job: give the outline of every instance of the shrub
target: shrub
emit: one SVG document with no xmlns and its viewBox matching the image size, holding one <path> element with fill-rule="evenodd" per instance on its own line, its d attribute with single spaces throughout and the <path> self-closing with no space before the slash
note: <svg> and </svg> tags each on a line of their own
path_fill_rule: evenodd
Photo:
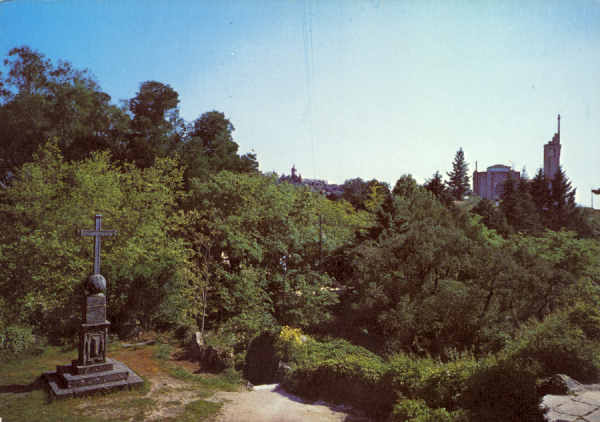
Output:
<svg viewBox="0 0 600 422">
<path fill-rule="evenodd" d="M 461 411 L 450 412 L 443 408 L 431 409 L 433 408 L 428 407 L 424 400 L 418 400 L 404 399 L 395 405 L 393 411 L 388 420 L 390 422 L 453 422 L 466 421 L 466 415 Z"/>
<path fill-rule="evenodd" d="M 301 360 L 303 356 L 307 353 L 306 350 L 308 346 L 304 344 L 309 341 L 313 342 L 313 340 L 303 333 L 301 329 L 284 326 L 281 329 L 279 334 L 276 339 L 275 345 L 279 358 L 287 362 Z"/>
<path fill-rule="evenodd" d="M 397 354 L 391 357 L 385 383 L 389 388 L 399 392 L 405 397 L 412 399 L 423 399 L 428 406 L 434 408 L 445 408 L 451 410 L 458 409 L 461 405 L 461 398 L 468 380 L 479 369 L 481 362 L 476 360 L 473 356 L 467 354 L 456 356 L 454 360 L 444 363 L 428 358 L 419 358 L 404 354 Z"/>
<path fill-rule="evenodd" d="M 600 366 L 599 356 L 600 350 L 600 344 L 591 335 L 595 335 L 598 329 L 598 322 L 593 314 L 586 315 L 578 306 L 570 310 L 556 312 L 550 315 L 542 322 L 533 321 L 523 326 L 517 338 L 508 344 L 504 352 L 507 358 L 526 361 L 538 366 L 536 375 L 539 379 L 557 373 L 563 373 L 583 382 L 595 381 L 598 377 Z"/>
<path fill-rule="evenodd" d="M 470 419 L 474 421 L 499 422 L 544 422 L 544 412 L 539 407 L 541 398 L 536 389 L 536 378 L 535 371 L 518 361 L 505 361 L 480 368 L 468 381 L 462 399 L 462 406 L 469 411 Z"/>
<path fill-rule="evenodd" d="M 275 381 L 279 362 L 275 347 L 275 341 L 276 335 L 270 332 L 265 332 L 251 340 L 246 353 L 244 372 L 244 376 L 254 384 L 265 384 Z"/>
<path fill-rule="evenodd" d="M 307 338 L 303 351 L 295 356 L 296 369 L 284 380 L 284 386 L 292 392 L 313 399 L 319 398 L 335 402 L 343 402 L 366 410 L 374 416 L 383 416 L 389 414 L 396 394 L 390 389 L 385 387 L 382 381 L 388 365 L 378 356 L 363 348 L 339 339 L 327 342 L 320 342 Z"/>
<path fill-rule="evenodd" d="M 31 327 L 11 325 L 0 332 L 0 357 L 5 357 L 7 358 L 14 357 L 20 354 L 31 352 L 35 347 L 36 343 L 36 339 L 32 332 Z"/>
</svg>

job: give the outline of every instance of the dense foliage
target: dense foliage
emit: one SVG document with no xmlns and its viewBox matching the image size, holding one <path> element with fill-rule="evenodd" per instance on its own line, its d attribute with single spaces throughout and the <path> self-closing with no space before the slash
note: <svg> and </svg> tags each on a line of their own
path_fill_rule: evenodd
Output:
<svg viewBox="0 0 600 422">
<path fill-rule="evenodd" d="M 0 219 L 4 228 L 0 236 L 0 354 L 20 353 L 47 335 L 51 341 L 72 339 L 78 328 L 83 281 L 91 271 L 93 248 L 89 238 L 80 237 L 77 230 L 92 227 L 94 214 L 103 214 L 105 227 L 118 230 L 118 236 L 103 238 L 102 271 L 108 281 L 109 316 L 113 330 L 124 335 L 132 323 L 147 329 L 175 329 L 183 334 L 201 330 L 207 339 L 236 353 L 235 360 L 253 378 L 262 372 L 279 377 L 276 358 L 291 364 L 284 383 L 296 393 L 350 403 L 397 421 L 540 420 L 538 381 L 558 371 L 585 381 L 599 375 L 600 327 L 600 219 L 596 212 L 575 207 L 573 190 L 563 170 L 549 183 L 540 172 L 531 180 L 507 181 L 500 205 L 474 198 L 460 202 L 469 191 L 463 150 L 458 152 L 446 185 L 437 171 L 422 187 L 409 175 L 402 175 L 392 188 L 376 180 L 349 179 L 343 186 L 343 198 L 329 199 L 308 189 L 259 173 L 255 154 L 239 155 L 233 125 L 222 111 L 208 111 L 189 124 L 179 117 L 178 94 L 170 85 L 155 81 L 141 82 L 138 93 L 119 109 L 88 74 L 61 62 L 56 66 L 39 53 L 24 47 L 10 50 L 0 98 Z"/>
</svg>

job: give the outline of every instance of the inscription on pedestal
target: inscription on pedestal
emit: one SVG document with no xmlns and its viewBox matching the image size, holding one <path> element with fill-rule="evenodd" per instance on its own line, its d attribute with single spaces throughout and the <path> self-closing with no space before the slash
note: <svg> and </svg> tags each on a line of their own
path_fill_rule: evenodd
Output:
<svg viewBox="0 0 600 422">
<path fill-rule="evenodd" d="M 94 295 L 86 297 L 85 316 L 85 322 L 89 324 L 102 323 L 106 321 L 106 297 L 100 294 L 98 295 Z"/>
</svg>

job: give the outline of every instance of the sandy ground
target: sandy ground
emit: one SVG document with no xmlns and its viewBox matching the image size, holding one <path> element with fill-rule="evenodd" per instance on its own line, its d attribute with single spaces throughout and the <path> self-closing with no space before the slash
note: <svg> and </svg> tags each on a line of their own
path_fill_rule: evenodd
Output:
<svg viewBox="0 0 600 422">
<path fill-rule="evenodd" d="M 215 422 L 302 422 L 306 421 L 323 422 L 366 422 L 368 419 L 348 414 L 349 409 L 317 402 L 313 404 L 307 403 L 279 388 L 277 384 L 263 386 L 258 386 L 252 391 L 232 393 L 228 392 L 218 392 L 212 399 L 216 401 L 224 401 L 224 405 L 219 415 Z"/>
</svg>

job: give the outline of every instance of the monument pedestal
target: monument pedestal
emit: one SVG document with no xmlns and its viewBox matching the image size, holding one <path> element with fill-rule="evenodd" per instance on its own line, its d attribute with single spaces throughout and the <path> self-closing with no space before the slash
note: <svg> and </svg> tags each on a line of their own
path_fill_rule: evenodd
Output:
<svg viewBox="0 0 600 422">
<path fill-rule="evenodd" d="M 143 379 L 136 374 L 124 364 L 108 357 L 104 363 L 81 366 L 77 365 L 76 361 L 71 365 L 65 365 L 57 366 L 57 372 L 52 372 L 44 373 L 43 377 L 46 381 L 53 396 L 57 398 L 73 397 L 127 388 L 143 384 Z"/>
<path fill-rule="evenodd" d="M 70 365 L 58 365 L 56 371 L 42 374 L 52 395 L 57 398 L 78 396 L 130 387 L 143 384 L 143 380 L 123 363 L 106 357 L 106 349 L 110 322 L 106 320 L 106 299 L 103 293 L 97 293 L 86 296 L 83 311 L 83 317 L 84 323 L 81 324 L 79 336 L 79 354 L 77 360 L 73 360 Z M 105 285 L 105 280 L 100 274 L 94 274 L 88 283 L 93 292 L 99 290 L 92 287 L 96 284 Z"/>
</svg>

